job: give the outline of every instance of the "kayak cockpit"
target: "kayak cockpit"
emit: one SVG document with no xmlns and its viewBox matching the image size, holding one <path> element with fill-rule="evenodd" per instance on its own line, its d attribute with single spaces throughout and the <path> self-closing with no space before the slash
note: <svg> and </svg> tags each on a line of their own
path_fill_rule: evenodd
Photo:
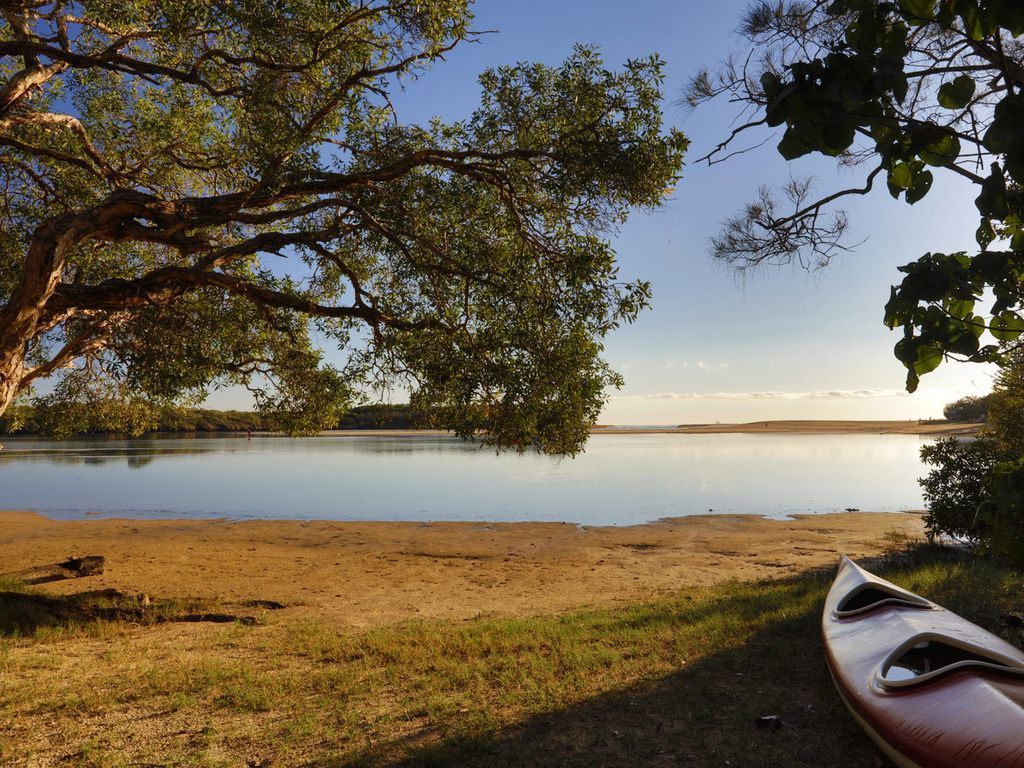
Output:
<svg viewBox="0 0 1024 768">
<path fill-rule="evenodd" d="M 900 645 L 884 659 L 877 672 L 877 682 L 887 689 L 902 689 L 923 684 L 949 672 L 966 669 L 991 671 L 1024 677 L 1024 660 L 1013 658 L 960 639 L 935 633 L 922 633 L 911 638 Z"/>
<path fill-rule="evenodd" d="M 838 619 L 862 614 L 882 606 L 891 605 L 915 608 L 930 609 L 934 607 L 931 602 L 917 595 L 887 583 L 871 582 L 862 582 L 852 589 L 840 600 L 835 610 L 835 615 Z"/>
</svg>

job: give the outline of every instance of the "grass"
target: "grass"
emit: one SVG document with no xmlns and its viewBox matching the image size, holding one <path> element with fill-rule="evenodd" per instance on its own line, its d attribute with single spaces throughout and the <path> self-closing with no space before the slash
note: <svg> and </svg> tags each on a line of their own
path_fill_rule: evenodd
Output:
<svg viewBox="0 0 1024 768">
<path fill-rule="evenodd" d="M 673 765 L 704 766 L 876 766 L 877 751 L 855 726 L 836 697 L 822 659 L 818 623 L 831 574 L 811 573 L 792 579 L 685 590 L 667 598 L 617 609 L 589 610 L 560 615 L 456 622 L 419 621 L 358 632 L 276 613 L 257 624 L 175 624 L 173 611 L 195 609 L 167 602 L 161 620 L 142 624 L 114 613 L 84 614 L 58 625 L 17 620 L 0 607 L 0 627 L 18 627 L 0 640 L 0 765 L 61 764 L 114 767 L 140 763 L 183 766 L 593 766 Z M 1024 630 L 1006 625 L 1001 616 L 1024 611 L 1024 575 L 985 561 L 952 557 L 941 549 L 919 548 L 897 560 L 873 565 L 880 574 L 933 599 L 1022 646 Z M 776 730 L 757 728 L 757 717 L 777 714 L 785 724 Z M 40 594 L 19 585 L 3 585 L 0 596 Z"/>
</svg>

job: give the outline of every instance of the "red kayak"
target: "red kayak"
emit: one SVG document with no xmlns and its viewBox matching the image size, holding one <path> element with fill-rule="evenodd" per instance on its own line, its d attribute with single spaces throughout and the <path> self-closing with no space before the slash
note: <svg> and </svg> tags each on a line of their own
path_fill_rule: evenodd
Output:
<svg viewBox="0 0 1024 768">
<path fill-rule="evenodd" d="M 861 727 L 897 766 L 915 768 L 1024 768 L 1024 653 L 990 633 L 931 602 L 871 574 L 844 556 L 825 604 L 821 625 L 827 661 L 840 696 Z"/>
</svg>

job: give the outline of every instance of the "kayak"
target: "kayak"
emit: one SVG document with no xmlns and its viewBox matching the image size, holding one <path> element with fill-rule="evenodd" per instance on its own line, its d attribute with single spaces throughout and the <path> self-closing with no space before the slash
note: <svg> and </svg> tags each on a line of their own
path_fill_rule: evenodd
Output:
<svg viewBox="0 0 1024 768">
<path fill-rule="evenodd" d="M 970 622 L 924 598 L 869 573 L 843 555 L 823 610 L 822 631 L 826 659 L 838 692 L 857 723 L 896 765 L 906 768 L 1024 768 L 1024 652 Z"/>
</svg>

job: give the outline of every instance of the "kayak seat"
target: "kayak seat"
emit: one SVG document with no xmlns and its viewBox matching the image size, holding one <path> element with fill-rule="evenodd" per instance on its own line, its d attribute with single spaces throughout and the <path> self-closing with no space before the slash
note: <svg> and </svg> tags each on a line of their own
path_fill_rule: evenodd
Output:
<svg viewBox="0 0 1024 768">
<path fill-rule="evenodd" d="M 884 687 L 890 689 L 903 689 L 924 684 L 941 676 L 957 670 L 975 670 L 1024 676 L 1024 660 L 1015 659 L 960 639 L 932 633 L 922 633 L 911 638 L 899 646 L 883 661 L 878 670 L 878 681 Z"/>
<path fill-rule="evenodd" d="M 838 618 L 843 618 L 863 614 L 881 606 L 900 606 L 921 609 L 933 609 L 933 604 L 917 595 L 889 584 L 866 582 L 858 585 L 839 601 L 834 615 Z"/>
</svg>

